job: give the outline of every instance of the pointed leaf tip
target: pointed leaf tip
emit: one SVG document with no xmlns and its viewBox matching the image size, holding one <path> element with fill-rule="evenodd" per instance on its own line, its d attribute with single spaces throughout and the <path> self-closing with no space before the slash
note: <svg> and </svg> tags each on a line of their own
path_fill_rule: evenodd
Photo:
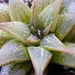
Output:
<svg viewBox="0 0 75 75">
<path fill-rule="evenodd" d="M 13 37 L 25 44 L 27 45 L 27 39 L 30 35 L 30 30 L 28 26 L 24 23 L 20 22 L 5 22 L 7 23 L 3 22 L 5 23 L 0 23 L 0 29 L 1 29 L 8 33 Z"/>
<path fill-rule="evenodd" d="M 36 75 L 43 75 L 43 73 L 47 66 L 52 56 L 52 54 L 48 51 L 45 49 L 41 47 L 28 47 L 28 51 L 33 64 L 35 72 Z"/>
<path fill-rule="evenodd" d="M 40 20 L 41 20 L 45 28 L 52 22 L 51 27 L 51 32 L 54 32 L 56 27 L 56 24 L 59 12 L 60 8 L 62 4 L 63 0 L 56 0 L 56 1 L 49 5 L 41 12 L 39 16 L 40 16 Z"/>
<path fill-rule="evenodd" d="M 33 1 L 32 10 L 32 11 L 30 23 L 30 26 L 33 26 L 34 30 L 35 28 L 37 32 L 38 29 L 43 30 L 44 28 L 41 21 L 40 21 L 38 12 L 36 4 L 37 4 L 35 0 Z"/>
</svg>

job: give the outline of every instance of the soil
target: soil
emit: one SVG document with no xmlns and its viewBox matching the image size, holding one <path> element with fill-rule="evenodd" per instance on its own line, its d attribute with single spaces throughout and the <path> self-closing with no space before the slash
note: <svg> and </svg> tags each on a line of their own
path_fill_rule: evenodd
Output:
<svg viewBox="0 0 75 75">
<path fill-rule="evenodd" d="M 62 66 L 57 64 L 51 63 L 48 65 L 48 75 L 75 75 L 75 69 L 67 67 Z"/>
<path fill-rule="evenodd" d="M 67 67 L 62 66 L 57 64 L 51 63 L 48 65 L 48 75 L 75 75 L 75 69 L 74 69 Z M 30 8 L 31 6 L 31 5 L 32 0 L 30 0 L 31 2 L 28 1 L 29 0 L 24 0 L 26 3 L 26 1 L 29 3 L 27 3 Z M 0 3 L 8 3 L 8 0 L 0 0 Z M 0 69 L 1 71 L 1 66 Z"/>
</svg>

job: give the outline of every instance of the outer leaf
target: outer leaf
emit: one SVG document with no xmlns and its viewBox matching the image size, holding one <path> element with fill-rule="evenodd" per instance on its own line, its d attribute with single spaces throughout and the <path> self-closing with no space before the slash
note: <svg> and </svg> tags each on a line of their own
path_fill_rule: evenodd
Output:
<svg viewBox="0 0 75 75">
<path fill-rule="evenodd" d="M 13 41 L 10 41 L 3 46 L 0 51 L 0 66 L 10 63 L 15 62 L 21 62 L 26 61 L 30 59 L 27 51 L 26 47 L 19 42 L 15 40 L 11 40 Z"/>
<path fill-rule="evenodd" d="M 67 9 L 66 7 L 67 13 L 74 13 L 75 11 L 75 1 L 73 1 L 69 6 Z"/>
<path fill-rule="evenodd" d="M 1 30 L 0 31 L 0 49 L 2 47 L 4 43 L 5 43 L 9 40 L 13 38 L 7 33 Z"/>
<path fill-rule="evenodd" d="M 73 0 L 64 0 L 62 6 L 67 6 L 73 2 L 75 1 Z"/>
<path fill-rule="evenodd" d="M 18 1 L 14 0 L 9 0 L 10 14 L 12 21 L 19 21 L 24 22 L 28 24 L 30 22 L 31 12 L 30 8 L 26 5 L 25 4 L 23 1 L 24 0 L 16 0 Z"/>
<path fill-rule="evenodd" d="M 22 63 L 10 64 L 2 67 L 0 75 L 1 74 L 2 75 L 7 75 L 5 74 L 10 75 L 24 75 L 30 70 L 31 66 L 32 66 L 30 62 L 24 62 Z"/>
<path fill-rule="evenodd" d="M 26 62 L 22 63 L 16 64 L 11 68 L 10 75 L 26 75 L 26 73 L 30 70 L 31 66 L 32 66 L 30 62 Z"/>
<path fill-rule="evenodd" d="M 19 22 L 8 22 L 6 23 L 0 23 L 0 29 L 1 29 L 7 32 L 13 36 L 13 37 L 26 44 L 27 44 L 27 39 L 30 35 L 30 31 L 27 25 L 23 23 Z"/>
<path fill-rule="evenodd" d="M 75 25 L 74 25 L 68 34 L 64 39 L 64 41 L 71 41 L 72 39 L 75 35 Z"/>
<path fill-rule="evenodd" d="M 65 37 L 70 31 L 74 25 L 75 23 L 75 13 L 70 13 L 68 14 L 64 14 L 66 15 L 62 17 L 64 17 L 61 23 L 60 22 L 60 26 L 57 28 L 56 32 L 56 36 L 61 40 L 63 40 Z"/>
<path fill-rule="evenodd" d="M 71 54 L 67 54 L 63 52 L 52 52 L 53 54 L 52 62 L 56 63 L 67 66 L 74 68 L 75 68 L 75 54 Z M 65 45 L 73 51 L 73 53 L 75 53 L 75 44 L 71 43 L 67 43 L 69 42 L 65 43 Z"/>
<path fill-rule="evenodd" d="M 52 54 L 50 52 L 43 48 L 39 47 L 28 47 L 28 51 L 32 61 L 34 67 L 35 73 L 35 75 L 43 75 L 43 73 L 49 62 L 51 58 Z"/>
<path fill-rule="evenodd" d="M 51 51 L 64 52 L 68 53 L 72 53 L 72 51 L 67 48 L 54 34 L 50 34 L 47 36 L 41 41 L 40 46 L 41 46 L 46 49 Z M 75 53 L 74 52 L 74 54 L 75 54 Z"/>
<path fill-rule="evenodd" d="M 42 21 L 45 28 L 51 23 L 52 23 L 51 28 L 51 32 L 54 32 L 55 31 L 57 19 L 60 7 L 63 1 L 64 0 L 57 0 L 51 4 L 44 9 L 40 14 L 39 17 L 40 15 L 40 20 Z"/>
<path fill-rule="evenodd" d="M 74 8 L 75 10 L 75 0 L 64 0 L 64 1 L 62 5 L 61 12 L 60 10 L 61 15 L 63 13 L 74 13 L 75 12 Z"/>
<path fill-rule="evenodd" d="M 65 45 L 72 50 L 75 51 L 75 43 L 68 42 L 64 42 Z"/>
<path fill-rule="evenodd" d="M 9 10 L 9 8 L 7 4 L 1 3 L 0 4 L 0 22 L 5 22 L 10 21 L 10 17 L 8 12 Z"/>
<path fill-rule="evenodd" d="M 35 0 L 33 1 L 32 10 L 32 16 L 31 17 L 30 26 L 31 26 L 35 27 L 33 28 L 36 29 L 36 33 L 38 29 L 43 30 L 44 28 L 39 18 L 37 9 L 36 4 L 37 4 Z"/>
</svg>

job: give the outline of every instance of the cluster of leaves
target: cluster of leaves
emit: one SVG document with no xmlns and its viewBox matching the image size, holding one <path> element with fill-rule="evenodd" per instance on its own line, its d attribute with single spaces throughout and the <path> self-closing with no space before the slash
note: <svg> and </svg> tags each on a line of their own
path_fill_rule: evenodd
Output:
<svg viewBox="0 0 75 75">
<path fill-rule="evenodd" d="M 29 70 L 33 67 L 34 68 L 34 74 L 37 75 L 43 75 L 46 68 L 49 63 L 52 62 L 66 66 L 68 66 L 74 68 L 75 68 L 75 9 L 75 1 L 73 0 L 36 0 L 33 1 L 31 9 L 22 1 L 24 0 L 9 0 L 9 4 L 7 5 L 6 6 L 5 3 L 3 7 L 0 7 L 0 66 L 2 66 L 9 69 L 8 74 L 11 75 L 26 75 Z M 33 72 L 33 71 L 31 72 L 32 74 Z M 4 66 L 5 65 L 7 66 Z"/>
</svg>

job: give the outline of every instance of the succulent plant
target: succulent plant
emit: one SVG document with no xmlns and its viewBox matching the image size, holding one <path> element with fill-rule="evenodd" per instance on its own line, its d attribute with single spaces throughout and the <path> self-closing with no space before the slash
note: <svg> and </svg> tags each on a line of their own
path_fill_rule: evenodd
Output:
<svg viewBox="0 0 75 75">
<path fill-rule="evenodd" d="M 73 0 L 69 1 L 71 0 L 34 0 L 32 4 L 32 7 L 30 8 L 22 1 L 24 0 L 9 0 L 9 4 L 8 5 L 4 4 L 5 5 L 3 6 L 8 8 L 4 8 L 0 7 L 1 8 L 0 11 L 0 66 L 4 66 L 1 68 L 5 70 L 4 71 L 5 72 L 9 75 L 26 75 L 26 74 L 31 71 L 28 70 L 33 69 L 30 74 L 31 75 L 47 75 L 46 70 L 49 63 L 51 62 L 74 68 L 75 68 L 75 9 L 74 11 L 75 5 L 75 1 Z M 4 69 L 6 69 L 7 67 L 7 70 Z M 1 71 L 3 72 L 3 70 Z"/>
</svg>

